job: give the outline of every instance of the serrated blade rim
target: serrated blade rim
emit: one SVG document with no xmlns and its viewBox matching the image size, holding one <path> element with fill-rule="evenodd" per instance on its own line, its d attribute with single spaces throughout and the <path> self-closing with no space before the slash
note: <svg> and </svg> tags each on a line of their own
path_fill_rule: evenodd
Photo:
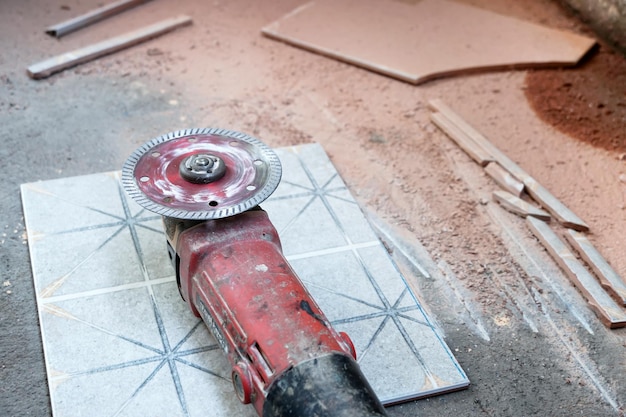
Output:
<svg viewBox="0 0 626 417">
<path fill-rule="evenodd" d="M 282 167 L 277 154 L 260 140 L 241 132 L 227 129 L 210 127 L 206 128 L 193 128 L 174 131 L 151 139 L 140 146 L 127 159 L 122 169 L 121 182 L 123 187 L 132 200 L 147 210 L 166 217 L 190 220 L 206 220 L 223 218 L 232 216 L 248 210 L 258 205 L 269 197 L 279 185 L 282 174 Z M 214 209 L 192 211 L 172 208 L 158 203 L 146 196 L 138 186 L 135 175 L 135 168 L 143 156 L 150 152 L 159 144 L 184 137 L 194 135 L 218 135 L 245 142 L 255 147 L 263 156 L 269 167 L 269 175 L 262 188 L 258 189 L 251 197 L 233 206 L 224 206 Z"/>
</svg>

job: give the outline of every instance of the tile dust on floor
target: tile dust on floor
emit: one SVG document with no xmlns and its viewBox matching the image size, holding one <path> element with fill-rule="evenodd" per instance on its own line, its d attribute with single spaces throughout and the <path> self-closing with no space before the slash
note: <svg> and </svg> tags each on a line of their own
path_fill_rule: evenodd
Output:
<svg viewBox="0 0 626 417">
<path fill-rule="evenodd" d="M 104 173 L 21 185 L 22 195 L 54 417 L 93 414 L 113 416 L 145 415 L 156 409 L 171 416 L 212 416 L 254 415 L 253 408 L 240 405 L 232 389 L 228 362 L 202 323 L 193 316 L 179 296 L 162 233 L 160 216 L 145 211 L 128 199 L 119 186 L 119 173 Z M 382 400 L 388 404 L 464 388 L 470 382 L 396 268 L 320 145 L 313 144 L 276 150 L 285 169 L 280 187 L 262 206 L 268 212 L 281 237 L 285 255 L 336 328 L 351 335 L 363 371 Z"/>
</svg>

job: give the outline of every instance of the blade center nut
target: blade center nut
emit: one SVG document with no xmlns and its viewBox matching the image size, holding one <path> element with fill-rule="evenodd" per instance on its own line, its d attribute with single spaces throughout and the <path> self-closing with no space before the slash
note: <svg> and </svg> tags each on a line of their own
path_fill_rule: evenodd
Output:
<svg viewBox="0 0 626 417">
<path fill-rule="evenodd" d="M 197 184 L 207 184 L 221 179 L 226 174 L 226 167 L 222 159 L 214 155 L 209 154 L 199 153 L 187 157 L 179 167 L 179 171 L 182 177 L 187 181 Z"/>
</svg>

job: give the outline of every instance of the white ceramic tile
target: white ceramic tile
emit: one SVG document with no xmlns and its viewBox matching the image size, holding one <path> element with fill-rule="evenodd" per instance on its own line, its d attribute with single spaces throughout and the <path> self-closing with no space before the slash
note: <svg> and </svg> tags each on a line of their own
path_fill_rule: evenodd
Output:
<svg viewBox="0 0 626 417">
<path fill-rule="evenodd" d="M 167 253 L 160 217 L 144 210 L 126 198 L 119 184 L 119 173 L 105 173 L 22 185 L 22 195 L 54 417 L 84 415 L 121 416 L 160 415 L 189 417 L 202 416 L 255 416 L 253 408 L 239 404 L 231 388 L 229 363 L 201 321 L 194 317 L 179 295 Z M 262 204 L 279 232 L 286 257 L 337 329 L 351 334 L 362 369 L 382 400 L 389 403 L 454 390 L 469 384 L 464 373 L 414 297 L 319 144 L 277 149 L 283 165 L 283 181 L 271 198 Z"/>
</svg>

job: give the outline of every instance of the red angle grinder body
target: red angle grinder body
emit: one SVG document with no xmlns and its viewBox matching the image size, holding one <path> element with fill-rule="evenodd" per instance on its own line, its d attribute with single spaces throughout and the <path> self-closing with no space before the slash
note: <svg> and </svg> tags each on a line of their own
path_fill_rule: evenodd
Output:
<svg viewBox="0 0 626 417">
<path fill-rule="evenodd" d="M 145 208 L 163 215 L 169 255 L 175 268 L 180 294 L 195 315 L 201 317 L 227 356 L 232 368 L 232 380 L 236 396 L 245 404 L 251 403 L 261 417 L 295 416 L 304 417 L 373 417 L 387 414 L 357 364 L 355 350 L 348 335 L 335 330 L 284 257 L 278 234 L 265 212 L 259 206 L 277 187 L 281 174 L 280 163 L 275 153 L 261 142 L 242 133 L 218 129 L 189 129 L 160 136 L 146 143 L 131 155 L 123 169 L 122 182 L 129 195 Z"/>
</svg>

